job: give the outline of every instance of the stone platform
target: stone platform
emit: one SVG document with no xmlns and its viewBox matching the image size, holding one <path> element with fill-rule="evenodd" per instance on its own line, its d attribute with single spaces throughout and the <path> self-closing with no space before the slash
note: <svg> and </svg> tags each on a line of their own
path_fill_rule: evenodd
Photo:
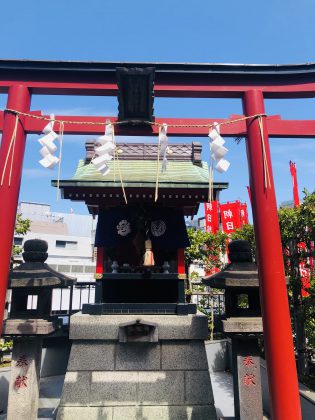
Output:
<svg viewBox="0 0 315 420">
<path fill-rule="evenodd" d="M 73 342 L 57 418 L 61 420 L 80 419 L 133 420 L 174 419 L 209 420 L 216 419 L 213 396 L 204 342 L 207 336 L 207 318 L 202 314 L 182 316 L 170 315 L 84 315 L 80 313 L 71 317 L 70 336 Z"/>
</svg>

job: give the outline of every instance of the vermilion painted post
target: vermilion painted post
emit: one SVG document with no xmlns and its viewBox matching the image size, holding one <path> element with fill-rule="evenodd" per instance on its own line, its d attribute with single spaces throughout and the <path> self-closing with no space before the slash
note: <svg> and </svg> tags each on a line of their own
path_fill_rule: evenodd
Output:
<svg viewBox="0 0 315 420">
<path fill-rule="evenodd" d="M 95 274 L 95 278 L 97 279 L 102 278 L 104 270 L 104 247 L 97 247 L 96 267 Z"/>
<path fill-rule="evenodd" d="M 178 273 L 181 274 L 185 274 L 185 253 L 184 255 L 185 250 L 184 248 L 180 248 L 177 250 L 178 268 Z"/>
<path fill-rule="evenodd" d="M 265 349 L 267 365 L 271 411 L 271 417 L 275 420 L 301 420 L 301 414 L 298 385 L 288 301 L 283 262 L 280 233 L 278 221 L 277 208 L 271 164 L 268 136 L 266 125 L 263 117 L 263 123 L 264 141 L 271 186 L 266 189 L 264 185 L 263 158 L 261 137 L 257 118 L 247 120 L 247 150 L 254 225 L 258 259 L 258 266 L 260 282 L 260 290 L 264 332 Z M 265 112 L 263 95 L 261 91 L 252 90 L 245 93 L 243 100 L 245 114 L 249 116 Z"/>
<path fill-rule="evenodd" d="M 2 185 L 0 185 L 0 282 L 0 334 L 2 330 L 2 325 L 5 303 L 7 286 L 15 224 L 22 170 L 25 147 L 26 135 L 23 125 L 24 118 L 20 117 L 17 129 L 15 146 L 11 148 L 5 174 Z M 10 87 L 8 94 L 7 108 L 9 108 L 24 112 L 29 112 L 30 106 L 30 93 L 27 87 L 20 85 Z M 4 118 L 4 125 L 0 153 L 0 184 L 13 132 L 15 125 L 16 117 L 14 114 L 7 112 Z M 9 183 L 12 153 L 14 158 L 12 168 L 10 184 Z"/>
</svg>

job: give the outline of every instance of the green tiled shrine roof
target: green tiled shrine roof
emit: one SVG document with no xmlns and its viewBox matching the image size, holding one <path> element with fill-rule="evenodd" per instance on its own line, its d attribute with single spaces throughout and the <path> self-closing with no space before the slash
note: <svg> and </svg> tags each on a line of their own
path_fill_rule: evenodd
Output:
<svg viewBox="0 0 315 420">
<path fill-rule="evenodd" d="M 119 175 L 119 166 L 124 183 L 136 183 L 155 184 L 157 173 L 157 161 L 151 160 L 129 160 L 111 161 L 107 163 L 111 170 L 105 177 L 96 170 L 92 163 L 85 164 L 85 160 L 80 160 L 72 181 L 95 181 L 105 183 L 113 183 L 120 182 Z M 200 184 L 208 185 L 209 176 L 207 163 L 203 162 L 201 167 L 195 165 L 190 161 L 169 161 L 166 172 L 161 173 L 161 161 L 159 164 L 159 184 L 193 184 L 197 186 L 201 186 Z"/>
<path fill-rule="evenodd" d="M 121 188 L 119 172 L 119 167 L 122 177 L 123 183 L 126 188 L 138 188 L 155 187 L 157 174 L 157 144 L 124 144 L 120 144 L 124 153 L 119 157 L 119 161 L 110 161 L 106 163 L 110 168 L 110 171 L 105 177 L 97 170 L 91 162 L 94 152 L 95 142 L 86 142 L 86 158 L 79 160 L 74 176 L 70 179 L 60 181 L 60 188 L 78 188 L 82 187 L 93 188 Z M 192 143 L 191 145 L 183 144 L 172 145 L 172 154 L 168 156 L 168 164 L 167 169 L 163 174 L 161 170 L 162 161 L 159 162 L 159 188 L 175 188 L 208 189 L 209 185 L 209 175 L 208 166 L 206 162 L 201 161 L 201 146 L 197 143 Z M 228 183 L 216 183 L 214 185 L 214 189 L 227 189 Z M 52 181 L 52 186 L 57 186 L 57 181 Z"/>
</svg>

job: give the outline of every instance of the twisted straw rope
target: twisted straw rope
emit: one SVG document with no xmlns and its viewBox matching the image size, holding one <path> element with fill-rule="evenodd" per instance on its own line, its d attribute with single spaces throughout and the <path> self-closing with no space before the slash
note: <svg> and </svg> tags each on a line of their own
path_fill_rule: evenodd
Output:
<svg viewBox="0 0 315 420">
<path fill-rule="evenodd" d="M 11 178 L 13 165 L 14 159 L 14 155 L 16 138 L 17 128 L 18 128 L 19 116 L 20 115 L 16 114 L 15 124 L 14 127 L 9 145 L 9 146 L 6 157 L 3 172 L 1 178 L 1 187 L 3 184 L 5 175 L 8 162 L 11 150 L 13 146 L 13 149 L 11 159 L 10 169 L 9 176 L 8 184 L 10 187 L 11 183 Z"/>
<path fill-rule="evenodd" d="M 218 124 L 221 125 L 227 125 L 246 120 L 258 118 L 258 121 L 261 138 L 262 150 L 263 157 L 264 183 L 265 188 L 271 187 L 270 177 L 266 153 L 265 149 L 262 117 L 267 117 L 267 114 L 262 113 L 249 116 L 246 116 L 231 120 L 228 120 Z M 14 155 L 16 135 L 19 117 L 20 115 L 23 116 L 45 121 L 51 121 L 51 118 L 46 117 L 23 112 L 8 108 L 3 110 L 6 112 L 10 112 L 16 114 L 16 121 L 6 158 L 1 180 L 1 186 L 2 186 L 10 153 L 13 145 L 9 181 L 9 185 L 10 187 Z M 61 143 L 60 146 L 60 159 L 58 169 L 58 180 L 57 197 L 59 197 L 59 184 L 61 163 L 62 151 L 62 140 L 64 132 L 64 124 L 79 125 L 95 125 L 106 126 L 109 122 L 112 126 L 124 124 L 126 123 L 117 121 L 116 122 L 108 121 L 104 122 L 76 121 L 59 120 L 54 119 L 54 121 L 60 124 Z M 207 124 L 168 124 L 168 127 L 179 128 L 191 127 L 192 128 L 207 128 L 209 129 L 217 125 L 217 123 L 211 123 Z M 149 121 L 142 121 L 143 124 L 155 126 L 159 127 L 159 131 L 163 124 Z M 120 167 L 118 169 L 124 197 L 126 202 L 126 197 L 121 174 Z M 157 176 L 155 196 L 155 201 L 157 201 L 158 195 L 157 188 L 158 190 L 158 171 Z M 118 155 L 116 158 L 119 166 Z M 210 201 L 212 195 L 210 191 Z M 158 164 L 159 162 L 159 155 L 158 157 Z M 212 179 L 213 174 L 211 174 Z"/>
<path fill-rule="evenodd" d="M 103 122 L 81 121 L 72 121 L 55 119 L 54 121 L 61 123 L 75 125 L 99 125 L 104 126 L 108 124 L 117 125 L 122 125 L 127 124 L 123 121 L 111 121 Z M 167 123 L 168 127 L 179 128 L 191 127 L 192 128 L 212 128 L 219 123 L 208 123 L 210 124 L 168 124 Z M 4 108 L 4 112 L 9 112 L 20 115 L 40 120 L 51 121 L 50 117 L 41 116 L 23 112 L 8 108 Z M 260 113 L 262 114 L 255 114 L 250 116 L 246 116 L 235 119 L 222 122 L 218 125 L 227 125 L 249 119 L 254 119 L 260 117 L 267 117 L 267 114 Z M 160 123 L 148 121 L 141 121 L 142 124 L 155 126 L 162 127 L 164 123 Z"/>
</svg>

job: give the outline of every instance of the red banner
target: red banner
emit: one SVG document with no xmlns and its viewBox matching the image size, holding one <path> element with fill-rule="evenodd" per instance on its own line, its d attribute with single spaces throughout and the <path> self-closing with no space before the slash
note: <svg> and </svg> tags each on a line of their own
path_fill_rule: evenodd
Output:
<svg viewBox="0 0 315 420">
<path fill-rule="evenodd" d="M 211 201 L 210 203 L 206 203 L 204 204 L 205 208 L 205 228 L 206 232 L 211 233 L 216 233 L 219 229 L 219 221 L 218 206 L 218 202 L 216 201 Z"/>
<path fill-rule="evenodd" d="M 233 232 L 241 227 L 241 205 L 239 201 L 237 201 L 233 203 L 228 202 L 224 204 L 220 204 L 220 211 L 221 217 L 222 231 L 228 234 L 232 233 Z"/>
<path fill-rule="evenodd" d="M 293 189 L 294 206 L 297 207 L 300 205 L 299 195 L 298 192 L 297 175 L 296 164 L 291 161 L 290 162 L 290 171 L 292 179 Z"/>
<path fill-rule="evenodd" d="M 310 287 L 311 269 L 314 263 L 312 258 L 306 258 L 305 260 L 300 262 L 299 265 L 299 270 L 301 282 L 301 293 L 302 297 L 307 297 L 310 295 L 307 290 L 307 289 L 311 288 Z M 298 248 L 302 250 L 306 250 L 306 246 L 305 242 L 300 242 L 297 246 L 298 246 Z"/>
<path fill-rule="evenodd" d="M 248 217 L 247 204 L 245 203 L 240 203 L 240 218 L 241 226 L 246 225 L 250 222 L 248 222 Z"/>
<path fill-rule="evenodd" d="M 308 289 L 310 288 L 310 283 L 311 271 L 308 265 L 304 262 L 300 262 L 299 267 L 300 276 L 301 282 L 301 293 L 302 297 L 307 297 L 310 295 L 307 290 Z"/>
</svg>

